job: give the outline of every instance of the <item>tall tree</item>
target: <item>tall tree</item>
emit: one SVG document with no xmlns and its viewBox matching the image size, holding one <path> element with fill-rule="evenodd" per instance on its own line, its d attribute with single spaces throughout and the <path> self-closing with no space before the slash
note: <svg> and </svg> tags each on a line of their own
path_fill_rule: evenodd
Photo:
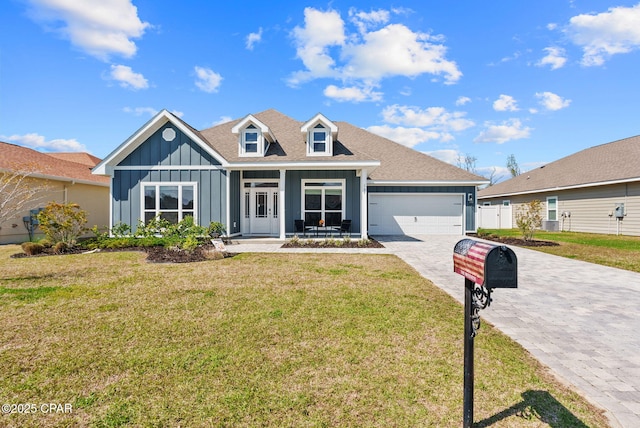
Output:
<svg viewBox="0 0 640 428">
<path fill-rule="evenodd" d="M 512 176 L 513 177 L 515 177 L 521 174 L 521 171 L 515 157 L 516 156 L 512 154 L 508 156 L 506 165 L 508 169 Z"/>
<path fill-rule="evenodd" d="M 459 154 L 457 160 L 457 166 L 468 171 L 472 173 L 476 173 L 476 167 L 477 157 L 473 156 L 469 154 Z"/>
</svg>

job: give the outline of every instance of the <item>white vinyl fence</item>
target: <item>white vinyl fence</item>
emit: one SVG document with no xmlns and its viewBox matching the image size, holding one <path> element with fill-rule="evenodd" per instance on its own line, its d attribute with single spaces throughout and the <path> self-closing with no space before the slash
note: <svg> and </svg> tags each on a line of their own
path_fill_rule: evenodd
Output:
<svg viewBox="0 0 640 428">
<path fill-rule="evenodd" d="M 510 229 L 513 227 L 512 214 L 512 206 L 495 205 L 490 206 L 478 206 L 477 215 L 477 224 L 479 228 L 490 229 Z"/>
</svg>

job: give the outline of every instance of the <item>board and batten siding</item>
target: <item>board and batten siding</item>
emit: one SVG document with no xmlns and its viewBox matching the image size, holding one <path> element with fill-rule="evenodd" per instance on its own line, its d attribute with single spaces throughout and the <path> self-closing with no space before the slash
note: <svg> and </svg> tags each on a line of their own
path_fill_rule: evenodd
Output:
<svg viewBox="0 0 640 428">
<path fill-rule="evenodd" d="M 302 218 L 302 180 L 315 179 L 328 180 L 345 179 L 345 195 L 343 195 L 343 202 L 345 211 L 344 218 L 352 220 L 351 229 L 351 233 L 359 234 L 361 230 L 360 213 L 360 177 L 357 178 L 355 170 L 287 170 L 286 177 L 285 193 L 286 197 L 285 204 L 285 223 L 286 233 L 295 234 L 294 220 Z"/>
<path fill-rule="evenodd" d="M 170 124 L 167 124 L 154 133 L 116 166 L 112 180 L 112 226 L 121 222 L 131 226 L 134 232 L 141 216 L 141 183 L 148 182 L 197 182 L 197 223 L 206 226 L 212 221 L 219 221 L 226 225 L 226 213 L 227 171 L 217 168 L 221 164 L 203 148 Z M 165 141 L 162 137 L 162 132 L 171 126 L 177 135 L 173 141 Z M 236 177 L 236 189 L 239 189 L 239 179 Z"/>
<path fill-rule="evenodd" d="M 513 225 L 517 224 L 515 218 L 518 211 L 523 209 L 525 204 L 535 199 L 542 201 L 543 219 L 546 219 L 546 205 L 547 197 L 558 196 L 558 212 L 559 230 L 594 233 L 609 234 L 619 233 L 623 235 L 640 236 L 640 182 L 633 182 L 558 191 L 552 191 L 528 195 L 518 195 L 506 197 L 481 199 L 479 203 L 491 202 L 492 205 L 501 204 L 503 200 L 510 200 L 513 207 Z M 619 230 L 616 218 L 613 213 L 617 203 L 624 203 L 626 215 L 619 225 Z M 571 214 L 570 219 L 561 220 L 561 213 L 568 210 Z"/>
<path fill-rule="evenodd" d="M 370 185 L 368 188 L 368 193 L 426 193 L 441 193 L 464 194 L 465 214 L 464 212 L 465 222 L 465 232 L 476 232 L 476 227 L 475 200 L 476 190 L 475 186 L 380 186 Z M 467 197 L 468 194 L 473 194 L 472 200 L 470 203 Z"/>
</svg>

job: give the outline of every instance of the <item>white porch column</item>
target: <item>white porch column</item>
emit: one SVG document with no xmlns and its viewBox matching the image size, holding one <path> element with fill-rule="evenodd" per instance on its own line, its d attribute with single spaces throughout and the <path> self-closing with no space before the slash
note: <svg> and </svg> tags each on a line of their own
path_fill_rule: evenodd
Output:
<svg viewBox="0 0 640 428">
<path fill-rule="evenodd" d="M 286 239 L 286 228 L 285 197 L 286 174 L 286 170 L 282 169 L 280 171 L 279 191 L 278 202 L 278 211 L 280 228 L 280 234 L 279 238 L 283 240 Z"/>
<path fill-rule="evenodd" d="M 361 239 L 368 239 L 368 210 L 367 187 L 367 170 L 362 168 L 360 176 L 360 188 L 361 210 L 361 217 L 360 221 L 361 227 Z"/>
</svg>

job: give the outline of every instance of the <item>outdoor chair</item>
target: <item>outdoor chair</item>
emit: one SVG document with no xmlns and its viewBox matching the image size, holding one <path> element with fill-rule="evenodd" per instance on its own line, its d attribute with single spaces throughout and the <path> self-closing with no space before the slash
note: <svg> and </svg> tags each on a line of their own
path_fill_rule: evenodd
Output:
<svg viewBox="0 0 640 428">
<path fill-rule="evenodd" d="M 294 219 L 295 229 L 295 233 L 297 234 L 301 233 L 304 236 L 306 236 L 306 230 L 304 220 L 300 219 L 296 219 L 295 221 Z"/>
<path fill-rule="evenodd" d="M 350 236 L 351 220 L 342 220 L 339 230 L 340 236 L 341 238 L 343 234 L 349 234 Z"/>
</svg>

